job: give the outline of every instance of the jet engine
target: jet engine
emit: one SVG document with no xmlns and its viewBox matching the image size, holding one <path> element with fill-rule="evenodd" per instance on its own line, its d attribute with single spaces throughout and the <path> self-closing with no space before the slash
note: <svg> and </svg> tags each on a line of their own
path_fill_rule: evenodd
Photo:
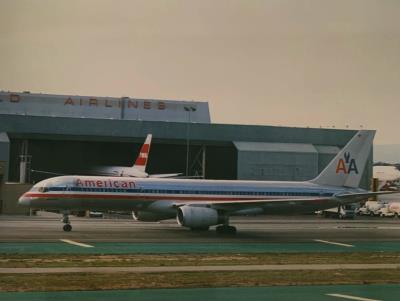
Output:
<svg viewBox="0 0 400 301">
<path fill-rule="evenodd" d="M 209 228 L 209 226 L 215 225 L 222 224 L 227 220 L 227 216 L 220 214 L 217 210 L 210 208 L 202 207 L 198 207 L 185 205 L 179 208 L 177 212 L 177 220 L 178 224 L 184 227 L 188 227 L 194 230 L 197 229 L 203 229 L 205 230 Z"/>
<path fill-rule="evenodd" d="M 160 213 L 156 213 L 148 211 L 132 211 L 132 216 L 135 220 L 139 221 L 150 222 L 154 222 L 162 220 L 174 218 L 175 215 L 173 214 Z"/>
</svg>

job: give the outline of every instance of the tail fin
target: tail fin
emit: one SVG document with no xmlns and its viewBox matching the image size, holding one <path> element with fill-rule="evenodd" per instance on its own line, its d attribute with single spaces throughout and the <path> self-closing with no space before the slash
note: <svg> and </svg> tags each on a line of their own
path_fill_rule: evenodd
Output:
<svg viewBox="0 0 400 301">
<path fill-rule="evenodd" d="M 134 168 L 143 172 L 145 172 L 148 159 L 148 157 L 150 149 L 152 137 L 152 134 L 148 134 L 143 145 L 142 146 L 140 150 L 140 152 L 133 166 Z"/>
<path fill-rule="evenodd" d="M 316 178 L 310 181 L 310 182 L 322 185 L 339 186 L 352 187 L 356 188 L 358 187 L 371 149 L 375 131 L 366 130 L 362 130 L 357 133 Z"/>
</svg>

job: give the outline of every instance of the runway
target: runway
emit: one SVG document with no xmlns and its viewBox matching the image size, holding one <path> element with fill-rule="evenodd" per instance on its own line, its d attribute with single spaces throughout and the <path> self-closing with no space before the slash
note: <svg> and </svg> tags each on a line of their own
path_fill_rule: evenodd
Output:
<svg viewBox="0 0 400 301">
<path fill-rule="evenodd" d="M 64 239 L 91 243 L 100 242 L 170 243 L 299 243 L 317 240 L 336 241 L 343 243 L 366 242 L 400 242 L 400 220 L 394 219 L 385 219 L 377 217 L 358 217 L 353 220 L 344 220 L 328 219 L 316 216 L 271 216 L 249 217 L 231 217 L 231 224 L 237 227 L 238 233 L 234 236 L 220 236 L 212 229 L 206 232 L 194 232 L 180 226 L 173 220 L 152 223 L 138 222 L 128 218 L 108 219 L 70 217 L 73 229 L 70 233 L 62 231 L 61 215 L 45 213 L 41 216 L 0 216 L 0 242 L 52 242 Z"/>
<path fill-rule="evenodd" d="M 212 229 L 207 232 L 194 232 L 181 227 L 173 220 L 156 223 L 137 222 L 127 218 L 107 218 L 101 219 L 72 217 L 73 232 L 62 232 L 61 216 L 45 213 L 38 216 L 0 216 L 0 253 L 7 258 L 8 254 L 30 258 L 30 254 L 49 255 L 55 258 L 60 254 L 134 254 L 140 256 L 140 254 L 184 254 L 188 256 L 201 253 L 220 254 L 273 253 L 277 254 L 330 252 L 334 254 L 352 252 L 400 252 L 400 220 L 365 217 L 358 217 L 354 220 L 344 220 L 328 219 L 316 216 L 268 216 L 232 218 L 230 223 L 238 228 L 238 234 L 233 236 L 219 235 Z M 13 300 L 74 300 L 78 297 L 83 300 L 167 300 L 202 300 L 206 298 L 222 300 L 242 300 L 251 296 L 252 300 L 264 300 L 267 295 L 273 299 L 292 300 L 294 295 L 306 300 L 343 300 L 343 296 L 362 298 L 357 300 L 397 300 L 399 285 L 380 284 L 382 285 L 350 285 L 263 287 L 158 289 L 114 290 L 110 291 L 54 292 L 0 292 L 0 299 Z M 315 270 L 323 273 L 327 271 L 357 273 L 366 268 L 370 276 L 385 270 L 397 271 L 399 263 L 393 262 L 331 264 L 313 264 L 313 260 L 310 256 L 310 264 L 299 264 L 241 265 L 167 266 L 73 267 L 20 267 L 2 268 L 1 272 L 8 277 L 21 277 L 33 273 L 31 277 L 53 273 L 55 277 L 59 275 L 111 275 L 120 273 L 143 275 L 162 274 L 171 272 L 180 273 L 213 273 L 278 272 L 292 274 L 300 268 L 304 272 Z M 82 280 L 90 282 L 92 277 Z"/>
</svg>

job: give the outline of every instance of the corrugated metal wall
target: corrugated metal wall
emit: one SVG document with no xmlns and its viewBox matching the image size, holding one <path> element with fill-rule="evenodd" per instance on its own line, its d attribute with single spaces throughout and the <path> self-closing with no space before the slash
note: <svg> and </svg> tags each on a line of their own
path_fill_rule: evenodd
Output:
<svg viewBox="0 0 400 301">
<path fill-rule="evenodd" d="M 188 137 L 191 145 L 199 146 L 206 145 L 208 150 L 206 168 L 213 178 L 231 177 L 243 178 L 277 180 L 308 180 L 320 172 L 333 157 L 335 153 L 347 143 L 355 134 L 355 130 L 322 129 L 243 125 L 212 124 L 194 123 L 164 122 L 117 120 L 105 120 L 85 118 L 47 117 L 12 115 L 0 115 L 0 132 L 6 132 L 12 141 L 17 141 L 23 139 L 34 140 L 41 139 L 46 140 L 100 142 L 124 142 L 141 144 L 144 138 L 149 133 L 153 133 L 154 144 L 168 144 L 183 149 Z M 233 145 L 233 141 L 239 141 L 251 143 L 256 142 L 260 143 L 295 144 L 294 150 L 289 147 L 288 153 L 282 153 L 282 149 L 275 150 L 269 149 L 269 157 L 265 155 L 263 150 L 251 149 L 238 152 Z M 362 181 L 363 188 L 369 188 L 369 182 L 372 175 L 372 154 Z M 171 162 L 185 161 L 181 153 L 172 152 Z M 229 149 L 229 155 L 224 157 L 224 152 L 213 152 L 213 147 L 217 150 Z M 11 156 L 18 155 L 18 149 L 11 144 Z M 305 144 L 312 145 L 313 149 L 311 153 L 303 149 Z M 103 156 L 113 156 L 106 153 L 102 151 Z M 217 170 L 227 170 L 221 173 Z M 278 165 L 278 169 L 272 165 Z M 38 159 L 32 158 L 34 162 Z M 255 153 L 260 150 L 260 154 Z"/>
<path fill-rule="evenodd" d="M 314 177 L 318 174 L 318 152 L 311 144 L 275 143 L 258 143 L 234 142 L 238 152 L 238 159 L 237 178 L 247 180 L 267 180 L 290 181 L 299 181 L 308 180 Z"/>
<path fill-rule="evenodd" d="M 8 171 L 10 152 L 10 142 L 7 134 L 3 132 L 2 134 L 0 131 L 0 184 L 8 180 Z"/>
</svg>

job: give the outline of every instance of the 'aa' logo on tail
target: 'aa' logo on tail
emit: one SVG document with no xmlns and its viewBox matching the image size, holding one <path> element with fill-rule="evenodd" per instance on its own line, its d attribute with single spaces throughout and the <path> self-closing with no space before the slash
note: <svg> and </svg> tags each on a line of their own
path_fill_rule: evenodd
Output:
<svg viewBox="0 0 400 301">
<path fill-rule="evenodd" d="M 336 169 L 336 173 L 338 174 L 338 173 L 342 172 L 345 174 L 349 174 L 352 172 L 353 172 L 358 175 L 358 171 L 355 159 L 351 157 L 350 153 L 346 152 L 344 154 L 344 159 L 339 159 Z"/>
</svg>

